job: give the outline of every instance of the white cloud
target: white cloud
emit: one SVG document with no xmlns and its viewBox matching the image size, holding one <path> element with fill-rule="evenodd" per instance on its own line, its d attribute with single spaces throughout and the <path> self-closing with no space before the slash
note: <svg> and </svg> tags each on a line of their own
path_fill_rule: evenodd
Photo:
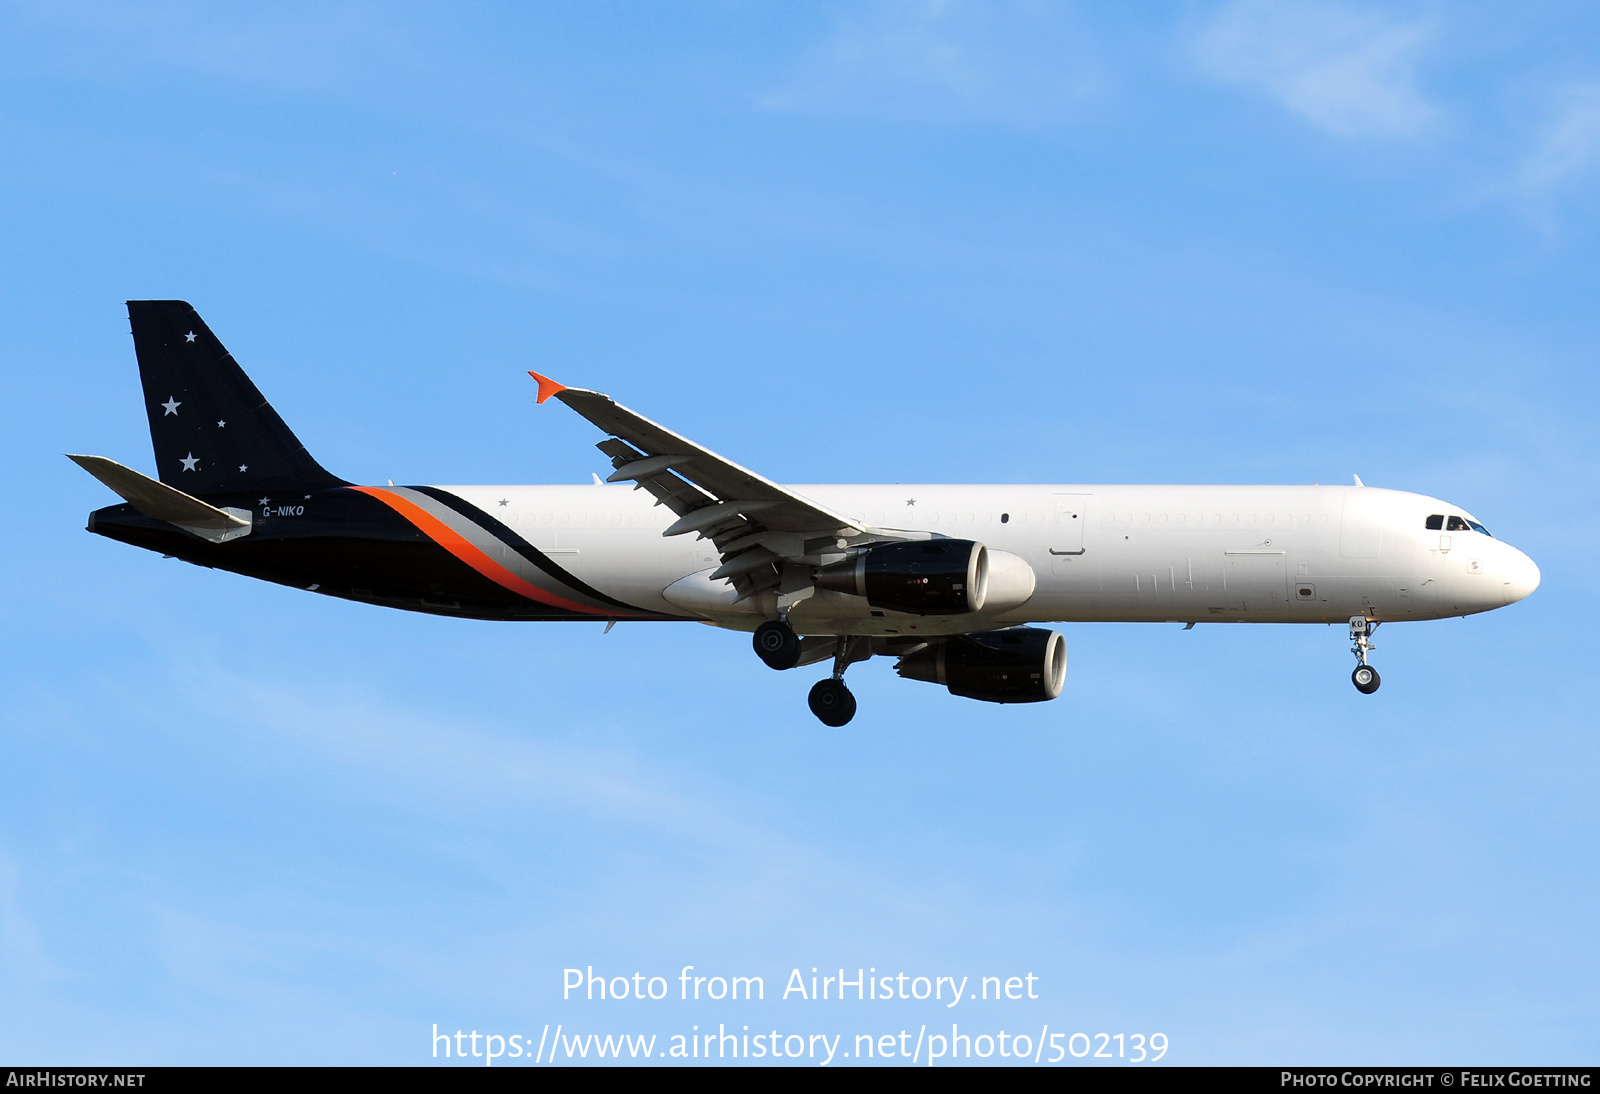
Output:
<svg viewBox="0 0 1600 1094">
<path fill-rule="evenodd" d="M 1098 90 L 1099 83 L 1083 37 L 1067 8 L 1030 3 L 982 5 L 955 0 L 885 0 L 841 21 L 833 38 L 806 57 L 789 87 L 764 97 L 762 104 L 772 109 L 928 120 L 986 119 L 1024 125 L 1052 121 Z"/>
<path fill-rule="evenodd" d="M 14 983 L 30 980 L 43 980 L 54 974 L 54 967 L 45 950 L 35 926 L 24 910 L 19 868 L 8 849 L 0 844 L 0 967 Z"/>
<path fill-rule="evenodd" d="M 1553 216 L 1553 204 L 1559 193 L 1580 182 L 1600 164 L 1600 83 L 1572 84 L 1558 94 L 1549 119 L 1538 133 L 1533 148 L 1521 161 L 1514 174 L 1512 188 L 1517 198 L 1536 217 L 1547 220 Z"/>
<path fill-rule="evenodd" d="M 1316 0 L 1274 4 L 1268 0 L 1238 0 L 1218 12 L 1195 37 L 1194 53 L 1201 70 L 1220 82 L 1254 87 L 1312 124 L 1343 138 L 1413 139 L 1426 134 L 1440 115 L 1415 87 L 1414 71 L 1419 57 L 1433 33 L 1425 20 L 1401 21 L 1389 15 Z"/>
</svg>

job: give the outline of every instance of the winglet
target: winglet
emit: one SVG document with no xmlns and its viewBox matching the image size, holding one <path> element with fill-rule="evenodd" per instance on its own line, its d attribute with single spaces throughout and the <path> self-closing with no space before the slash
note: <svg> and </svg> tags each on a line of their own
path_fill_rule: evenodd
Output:
<svg viewBox="0 0 1600 1094">
<path fill-rule="evenodd" d="M 551 397 L 567 389 L 566 386 L 530 370 L 528 374 L 538 382 L 538 388 L 537 403 L 541 404 Z"/>
<path fill-rule="evenodd" d="M 1354 485 L 1358 487 L 1364 487 L 1364 483 L 1361 479 L 1359 475 L 1353 474 L 1352 477 L 1354 481 Z M 543 390 L 541 384 L 541 392 Z M 543 401 L 542 396 L 540 401 Z"/>
</svg>

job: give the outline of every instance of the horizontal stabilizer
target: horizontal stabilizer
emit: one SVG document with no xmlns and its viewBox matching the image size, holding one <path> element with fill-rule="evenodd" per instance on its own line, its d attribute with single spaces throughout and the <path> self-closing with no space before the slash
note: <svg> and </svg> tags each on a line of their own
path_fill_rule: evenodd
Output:
<svg viewBox="0 0 1600 1094">
<path fill-rule="evenodd" d="M 216 507 L 107 458 L 97 456 L 68 454 L 69 458 L 106 485 L 147 517 L 174 524 L 206 540 L 221 543 L 248 534 L 253 524 L 249 510 Z"/>
</svg>

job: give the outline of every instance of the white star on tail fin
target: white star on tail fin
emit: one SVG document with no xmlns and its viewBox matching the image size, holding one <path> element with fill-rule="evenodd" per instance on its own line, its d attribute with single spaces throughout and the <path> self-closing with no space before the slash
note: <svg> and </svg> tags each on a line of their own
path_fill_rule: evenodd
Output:
<svg viewBox="0 0 1600 1094">
<path fill-rule="evenodd" d="M 163 406 L 165 410 L 164 416 L 169 415 L 176 415 L 178 407 L 183 404 L 175 399 L 175 397 L 169 395 L 169 400 L 165 403 L 159 405 Z"/>
<path fill-rule="evenodd" d="M 183 466 L 183 471 L 192 471 L 196 470 L 198 459 L 192 455 L 192 450 L 186 457 L 180 460 Z"/>
</svg>

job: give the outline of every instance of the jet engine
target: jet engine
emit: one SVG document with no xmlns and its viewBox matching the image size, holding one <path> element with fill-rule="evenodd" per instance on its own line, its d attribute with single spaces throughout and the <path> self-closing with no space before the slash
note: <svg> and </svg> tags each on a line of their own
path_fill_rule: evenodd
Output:
<svg viewBox="0 0 1600 1094">
<path fill-rule="evenodd" d="M 1063 635 L 1052 630 L 1021 626 L 1002 630 L 973 633 L 936 640 L 901 657 L 895 668 L 901 677 L 946 685 L 951 694 L 979 700 L 1000 703 L 1040 702 L 1057 698 L 1063 689 L 1066 667 L 1066 650 Z"/>
<path fill-rule="evenodd" d="M 815 581 L 817 587 L 865 597 L 872 607 L 921 615 L 949 615 L 981 611 L 986 603 L 989 571 L 988 552 L 983 545 L 967 540 L 942 539 L 888 544 L 868 549 L 854 558 L 817 570 Z"/>
<path fill-rule="evenodd" d="M 814 580 L 819 588 L 863 596 L 872 607 L 920 615 L 950 615 L 984 611 L 995 616 L 1023 605 L 1035 592 L 1035 574 L 1025 559 L 1008 552 L 993 551 L 973 541 L 942 539 L 890 544 L 868 549 L 850 560 L 819 569 Z"/>
</svg>

